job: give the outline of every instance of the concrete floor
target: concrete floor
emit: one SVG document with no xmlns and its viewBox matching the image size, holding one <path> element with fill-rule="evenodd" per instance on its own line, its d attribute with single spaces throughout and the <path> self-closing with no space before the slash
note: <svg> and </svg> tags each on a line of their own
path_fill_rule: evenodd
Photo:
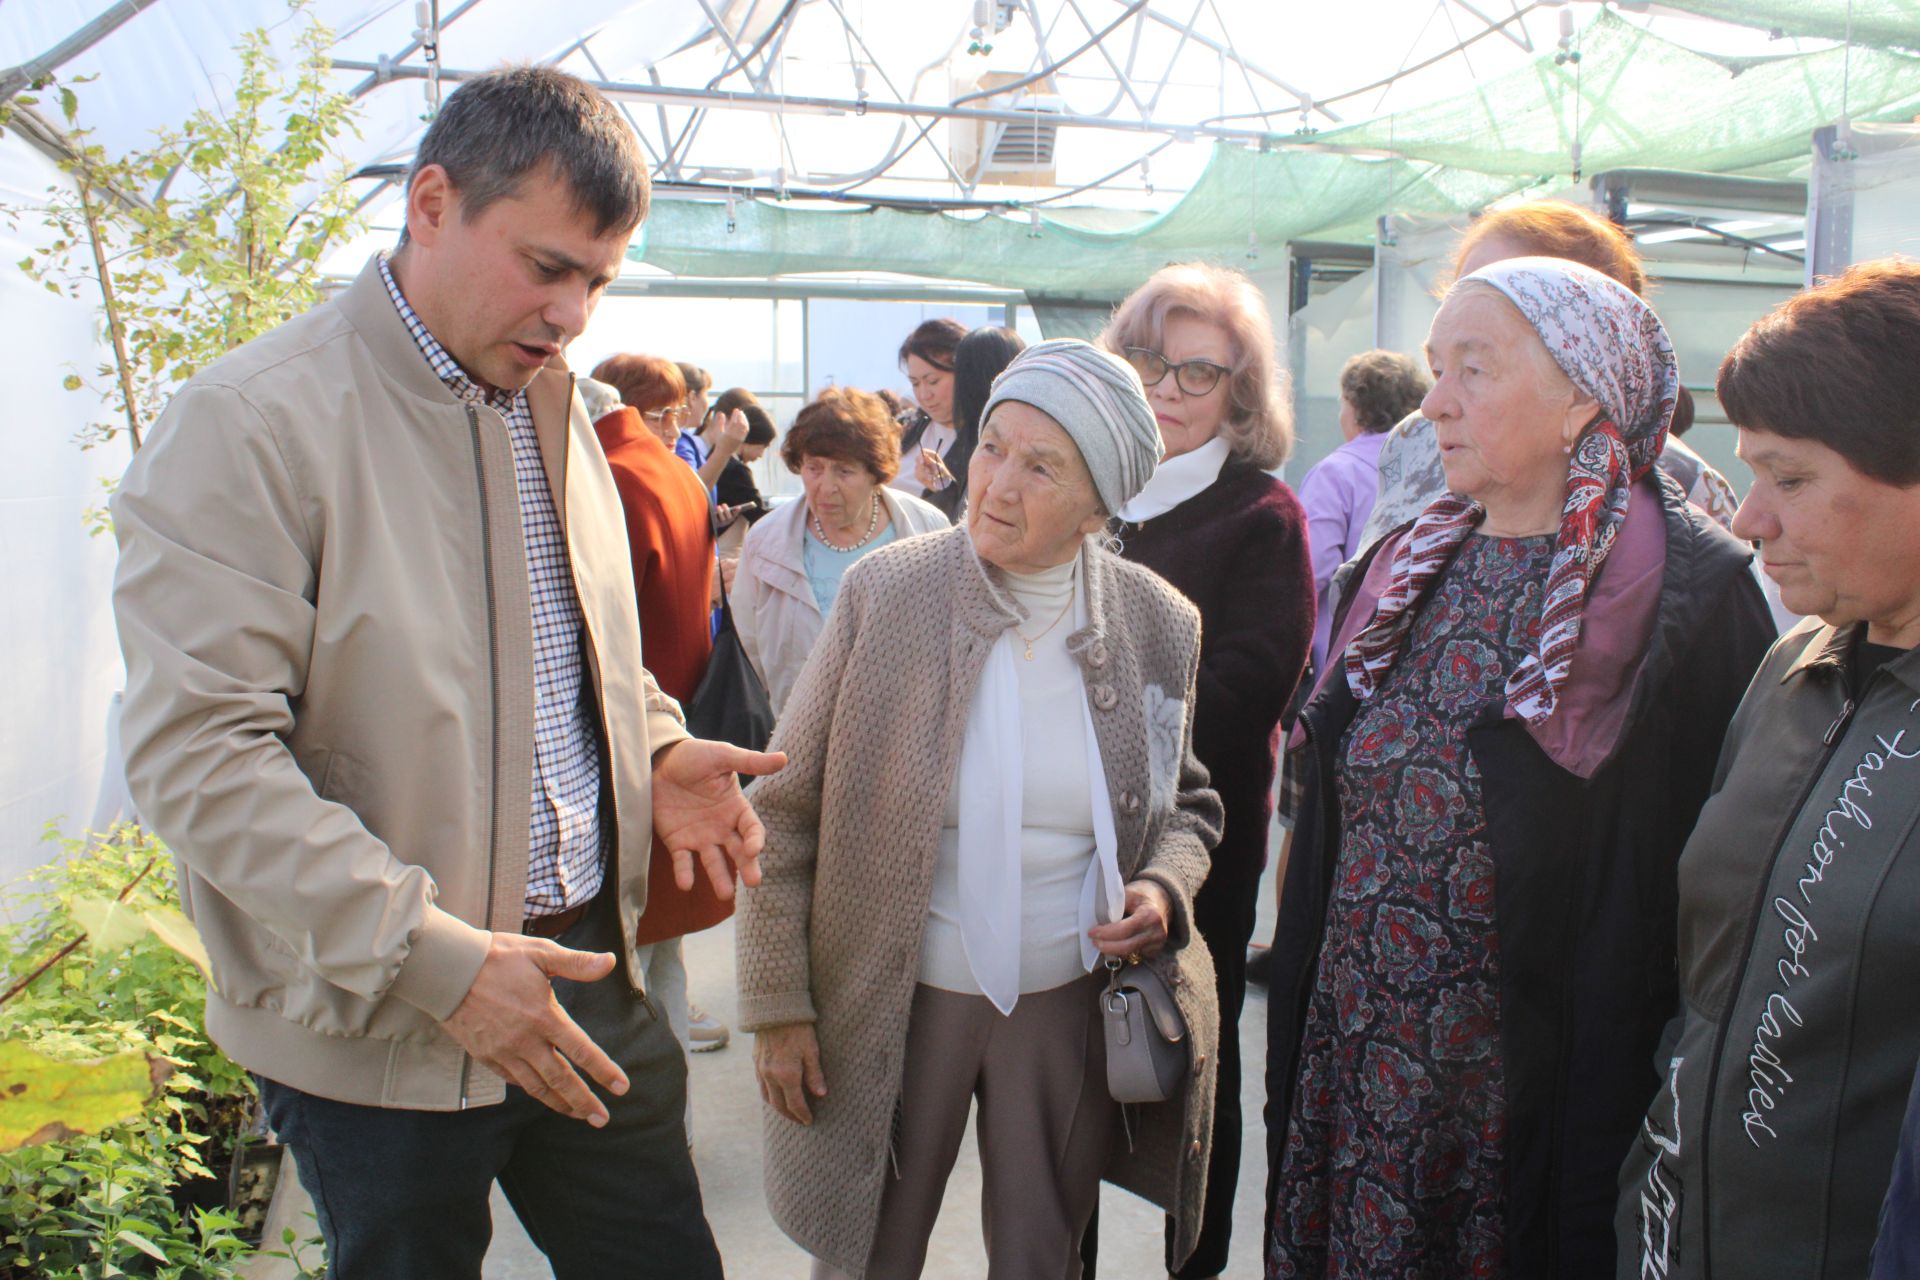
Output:
<svg viewBox="0 0 1920 1280">
<path fill-rule="evenodd" d="M 761 1107 L 751 1066 L 751 1037 L 737 1034 L 729 1048 L 690 1057 L 695 1149 L 708 1215 L 730 1276 L 747 1280 L 806 1280 L 810 1260 L 777 1229 L 766 1211 L 762 1190 Z M 1250 992 L 1241 1024 L 1242 1057 L 1247 1066 L 1243 1098 L 1246 1160 L 1236 1198 L 1233 1260 L 1226 1274 L 1236 1280 L 1257 1276 L 1265 1175 L 1261 1118 L 1266 1026 L 1266 996 L 1257 987 Z M 925 1280 L 978 1280 L 987 1273 L 979 1226 L 980 1171 L 970 1138 L 953 1172 L 929 1252 Z M 1102 1193 L 1101 1280 L 1158 1280 L 1166 1275 L 1162 1266 L 1162 1214 L 1142 1201 L 1108 1185 Z M 731 1025 L 735 1022 L 735 966 L 731 923 L 687 939 L 692 1000 Z M 493 1199 L 495 1231 L 484 1270 L 485 1280 L 544 1280 L 552 1274 L 496 1186 Z M 277 1196 L 268 1236 L 276 1240 L 282 1225 L 295 1222 L 311 1233 L 310 1207 L 302 1196 Z M 1257 940 L 1270 938 L 1273 926 L 1271 866 L 1262 887 Z M 254 1280 L 275 1280 L 291 1271 L 265 1260 L 248 1269 Z M 289 1169 L 284 1183 L 299 1191 Z"/>
<path fill-rule="evenodd" d="M 689 1056 L 695 1150 L 709 1218 L 730 1276 L 751 1280 L 807 1280 L 810 1260 L 778 1230 L 766 1210 L 762 1190 L 761 1108 L 751 1064 L 751 1037 L 737 1034 L 726 1050 Z M 1262 1075 L 1266 1049 L 1266 1002 L 1263 990 L 1251 990 L 1240 1025 L 1243 1061 L 1249 1065 L 1243 1091 L 1246 1160 L 1236 1199 L 1233 1260 L 1226 1274 L 1234 1279 L 1257 1277 L 1265 1176 Z M 925 1280 L 978 1280 L 987 1273 L 979 1223 L 981 1181 L 976 1153 L 970 1137 L 950 1178 L 944 1207 L 931 1243 Z M 1159 1280 L 1164 1277 L 1161 1211 L 1109 1185 L 1102 1195 L 1101 1280 Z M 730 923 L 686 940 L 692 1001 L 733 1026 L 735 1009 L 733 930 Z M 496 1187 L 494 1199 L 495 1238 L 487 1260 L 484 1280 L 545 1280 L 551 1273 Z M 1270 938 L 1273 925 L 1271 867 L 1262 888 L 1257 940 Z"/>
</svg>

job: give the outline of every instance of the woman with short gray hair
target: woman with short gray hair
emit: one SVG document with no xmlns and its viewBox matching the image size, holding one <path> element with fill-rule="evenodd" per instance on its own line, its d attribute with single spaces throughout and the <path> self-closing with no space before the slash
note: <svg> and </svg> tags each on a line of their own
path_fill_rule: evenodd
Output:
<svg viewBox="0 0 1920 1280">
<path fill-rule="evenodd" d="M 1142 488 L 1160 458 L 1161 442 L 1138 379 L 1126 363 L 1083 342 L 1057 339 L 1026 350 L 995 382 L 971 465 L 965 526 L 881 548 L 852 568 L 774 735 L 793 763 L 753 796 L 769 832 L 761 885 L 743 896 L 739 938 L 742 1025 L 757 1033 L 755 1056 L 766 1113 L 766 1194 L 779 1225 L 817 1259 L 816 1276 L 918 1277 L 948 1176 L 976 1100 L 990 1276 L 1079 1277 L 1078 1248 L 1103 1175 L 1169 1209 L 1185 1252 L 1196 1238 L 1210 1142 L 1217 1010 L 1210 957 L 1193 932 L 1193 901 L 1220 830 L 1220 807 L 1192 750 L 1191 712 L 1199 650 L 1198 615 L 1169 585 L 1103 546 L 1107 516 Z M 1101 957 L 1150 965 L 1170 986 L 1187 1026 L 1185 1083 L 1168 1102 L 1123 1111 L 1110 1094 L 1098 1004 Z"/>
</svg>

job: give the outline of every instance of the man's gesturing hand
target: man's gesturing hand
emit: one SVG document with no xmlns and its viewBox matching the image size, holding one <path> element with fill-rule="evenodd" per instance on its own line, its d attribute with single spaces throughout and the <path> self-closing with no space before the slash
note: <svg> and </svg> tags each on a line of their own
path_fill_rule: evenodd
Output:
<svg viewBox="0 0 1920 1280">
<path fill-rule="evenodd" d="M 666 747 L 654 755 L 652 781 L 654 829 L 673 860 L 675 884 L 684 892 L 693 889 L 696 857 L 705 870 L 717 896 L 723 900 L 733 897 L 735 876 L 750 887 L 759 883 L 758 857 L 764 841 L 764 828 L 742 792 L 736 774 L 764 775 L 776 772 L 787 764 L 784 753 L 751 752 L 726 743 L 688 738 Z"/>
<path fill-rule="evenodd" d="M 544 939 L 495 931 L 484 963 L 462 1003 L 441 1026 L 474 1058 L 555 1111 L 600 1127 L 609 1120 L 605 1107 L 572 1068 L 578 1067 L 613 1094 L 625 1094 L 627 1077 L 557 1003 L 549 981 L 554 976 L 585 982 L 603 979 L 614 969 L 614 955 L 570 950 Z"/>
</svg>

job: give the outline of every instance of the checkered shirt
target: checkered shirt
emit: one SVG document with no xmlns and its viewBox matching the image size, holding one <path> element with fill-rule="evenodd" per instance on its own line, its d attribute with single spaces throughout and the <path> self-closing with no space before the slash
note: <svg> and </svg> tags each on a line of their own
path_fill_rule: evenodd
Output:
<svg viewBox="0 0 1920 1280">
<path fill-rule="evenodd" d="M 535 755 L 531 789 L 531 820 L 525 914 L 530 918 L 557 913 L 591 900 L 602 884 L 602 838 L 599 815 L 602 769 L 594 723 L 583 695 L 582 612 L 575 592 L 564 535 L 541 459 L 526 391 L 490 391 L 473 381 L 427 329 L 400 291 L 383 254 L 380 264 L 384 284 L 401 318 L 432 370 L 461 401 L 495 409 L 507 424 L 530 579 L 535 681 Z"/>
</svg>

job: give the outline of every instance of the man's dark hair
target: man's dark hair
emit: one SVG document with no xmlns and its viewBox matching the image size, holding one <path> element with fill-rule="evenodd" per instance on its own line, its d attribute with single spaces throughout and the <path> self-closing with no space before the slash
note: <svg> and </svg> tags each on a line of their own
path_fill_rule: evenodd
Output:
<svg viewBox="0 0 1920 1280">
<path fill-rule="evenodd" d="M 1905 487 L 1920 484 L 1920 362 L 1913 357 L 1920 348 L 1920 263 L 1898 257 L 1858 264 L 1785 301 L 1752 326 L 1723 359 L 1715 388 L 1724 411 L 1736 426 L 1820 443 L 1840 454 L 1856 471 L 1887 484 Z"/>
<path fill-rule="evenodd" d="M 447 99 L 420 143 L 408 176 L 408 190 L 425 165 L 440 165 L 459 194 L 462 220 L 472 220 L 495 202 L 517 194 L 524 179 L 547 167 L 568 185 L 577 211 L 592 216 L 598 236 L 633 230 L 647 214 L 651 189 L 637 136 L 611 102 L 595 89 L 573 76 L 547 67 L 517 66 L 490 72 L 461 84 Z"/>
</svg>

